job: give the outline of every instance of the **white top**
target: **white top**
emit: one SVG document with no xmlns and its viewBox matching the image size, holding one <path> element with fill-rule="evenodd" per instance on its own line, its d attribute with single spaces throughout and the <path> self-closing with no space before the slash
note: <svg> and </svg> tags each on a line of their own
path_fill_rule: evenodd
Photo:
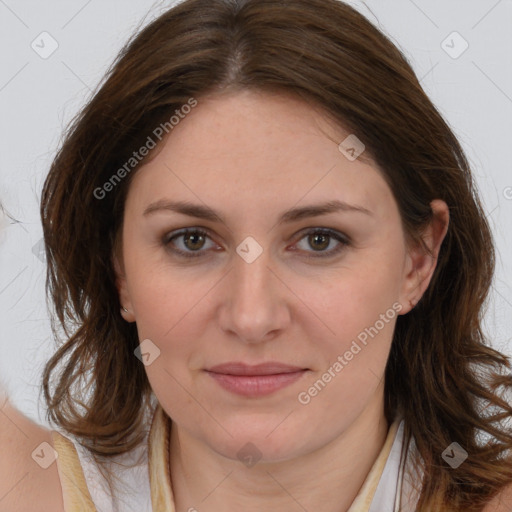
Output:
<svg viewBox="0 0 512 512">
<path fill-rule="evenodd" d="M 127 488 L 120 491 L 117 496 L 117 502 L 114 501 L 107 484 L 98 467 L 88 451 L 72 438 L 67 438 L 72 441 L 77 451 L 89 492 L 98 512 L 153 512 L 151 502 L 150 482 L 149 482 L 147 442 L 142 443 L 135 449 L 114 459 L 121 464 L 112 471 Z M 124 462 L 126 467 L 121 466 Z"/>
<path fill-rule="evenodd" d="M 106 482 L 90 453 L 71 436 L 60 430 L 59 433 L 73 444 L 79 459 L 72 464 L 68 456 L 72 448 L 64 450 L 61 443 L 55 448 L 62 451 L 62 457 L 57 458 L 61 481 L 66 472 L 73 475 L 74 484 L 63 488 L 63 495 L 75 493 L 80 495 L 78 501 L 67 498 L 66 512 L 71 512 L 95 509 L 99 512 L 162 512 L 175 512 L 168 470 L 168 428 L 164 411 L 159 406 L 153 420 L 148 421 L 152 428 L 146 434 L 143 442 L 135 449 L 122 455 L 114 457 L 108 469 L 116 476 L 116 501 L 114 500 Z M 383 448 L 348 512 L 413 512 L 418 499 L 417 495 L 405 476 L 405 461 L 400 461 L 403 442 L 404 420 L 397 420 L 391 425 Z M 94 506 L 84 507 L 77 505 L 88 492 L 80 491 L 80 483 L 74 476 L 79 473 L 78 461 L 81 466 L 87 488 Z M 153 446 L 149 443 L 151 438 Z"/>
</svg>

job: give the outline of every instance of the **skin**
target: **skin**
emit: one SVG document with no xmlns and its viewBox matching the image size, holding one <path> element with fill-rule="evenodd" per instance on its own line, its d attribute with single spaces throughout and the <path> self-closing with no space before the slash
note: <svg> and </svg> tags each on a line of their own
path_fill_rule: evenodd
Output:
<svg viewBox="0 0 512 512">
<path fill-rule="evenodd" d="M 198 105 L 175 127 L 154 158 L 138 170 L 131 183 L 126 202 L 121 249 L 114 257 L 123 316 L 127 322 L 136 322 L 140 340 L 150 339 L 161 353 L 145 370 L 158 400 L 173 422 L 170 444 L 170 464 L 177 511 L 274 510 L 317 510 L 337 512 L 348 510 L 381 449 L 389 428 L 384 415 L 384 372 L 397 316 L 390 320 L 306 406 L 298 402 L 298 393 L 308 390 L 365 329 L 373 325 L 395 302 L 403 306 L 399 314 L 407 314 L 428 287 L 449 221 L 448 207 L 438 199 L 431 203 L 435 216 L 424 237 L 434 256 L 407 244 L 396 202 L 376 163 L 360 158 L 350 162 L 337 148 L 349 133 L 333 123 L 318 109 L 286 95 L 243 91 L 198 99 Z M 221 388 L 204 369 L 228 361 L 243 361 L 251 365 L 273 360 L 309 369 L 301 379 L 266 397 L 241 397 Z M 278 225 L 279 214 L 290 208 L 324 202 L 335 199 L 366 208 L 372 214 L 346 210 Z M 199 219 L 163 209 L 144 215 L 147 206 L 163 199 L 206 205 L 221 213 L 225 223 Z M 248 264 L 235 250 L 248 235 L 254 238 L 264 251 L 254 262 Z M 165 236 L 189 227 L 201 227 L 209 234 L 203 241 L 178 237 L 165 246 Z M 236 455 L 249 441 L 257 447 L 262 460 L 247 468 Z M 350 240 L 347 246 L 332 237 L 315 241 L 305 233 L 307 228 L 331 229 Z M 171 247 L 204 255 L 190 260 L 173 253 Z"/>
<path fill-rule="evenodd" d="M 0 459 L 0 512 L 17 511 L 23 512 L 30 510 L 36 512 L 45 511 L 64 512 L 64 504 L 62 492 L 57 466 L 55 462 L 45 469 L 36 463 L 32 454 L 51 453 L 42 443 L 46 443 L 53 447 L 53 440 L 50 430 L 39 425 L 23 414 L 4 394 L 0 387 L 0 451 L 2 455 Z"/>
<path fill-rule="evenodd" d="M 366 296 L 373 299 L 366 302 L 363 308 L 375 310 L 376 294 L 381 282 L 374 279 L 390 280 L 391 267 L 377 261 L 380 271 L 364 278 L 363 285 L 352 289 L 350 300 L 343 302 L 350 272 L 360 271 L 355 263 L 368 263 L 372 250 L 387 254 L 398 267 L 399 279 L 394 289 L 404 304 L 403 315 L 410 310 L 409 300 L 416 301 L 428 286 L 435 261 L 425 255 L 419 249 L 396 245 L 391 252 L 386 238 L 374 236 L 358 253 L 360 261 L 341 261 L 332 269 L 328 263 L 319 264 L 316 271 L 303 262 L 285 272 L 292 263 L 283 259 L 288 242 L 284 232 L 277 234 L 264 228 L 268 221 L 273 225 L 276 212 L 296 203 L 313 188 L 315 193 L 355 199 L 357 190 L 362 190 L 367 201 L 375 208 L 382 202 L 383 212 L 389 211 L 393 234 L 399 229 L 394 205 L 387 195 L 374 192 L 383 184 L 371 168 L 362 166 L 359 161 L 349 164 L 327 145 L 318 145 L 324 136 L 313 130 L 307 131 L 305 127 L 325 121 L 311 116 L 311 111 L 303 105 L 290 103 L 284 97 L 278 100 L 242 95 L 213 103 L 209 106 L 218 110 L 208 110 L 204 101 L 195 115 L 201 117 L 201 123 L 216 122 L 222 130 L 198 133 L 199 126 L 186 126 L 184 120 L 179 126 L 191 148 L 193 135 L 200 144 L 212 157 L 208 162 L 209 167 L 215 163 L 214 156 L 221 146 L 214 143 L 221 134 L 228 138 L 230 128 L 235 134 L 241 156 L 246 150 L 248 170 L 274 178 L 272 189 L 283 183 L 278 179 L 282 172 L 294 173 L 294 179 L 285 185 L 287 192 L 298 188 L 298 177 L 314 174 L 314 179 L 301 195 L 276 194 L 268 210 L 261 202 L 268 188 L 258 187 L 251 189 L 254 195 L 259 190 L 254 202 L 232 203 L 247 187 L 236 188 L 237 195 L 230 195 L 227 187 L 208 188 L 204 186 L 201 191 L 215 207 L 231 207 L 227 234 L 232 233 L 233 239 L 222 239 L 222 233 L 218 232 L 219 240 L 231 256 L 231 272 L 221 281 L 212 280 L 216 294 L 208 297 L 209 286 L 204 287 L 203 300 L 188 312 L 195 313 L 195 323 L 190 322 L 190 315 L 179 317 L 179 312 L 187 312 L 180 300 L 191 301 L 192 286 L 198 278 L 186 280 L 193 272 L 170 260 L 166 264 L 162 253 L 160 265 L 166 265 L 166 272 L 174 271 L 172 287 L 187 285 L 188 290 L 172 289 L 177 293 L 162 297 L 147 295 L 148 307 L 144 308 L 144 297 L 135 299 L 135 290 L 144 290 L 143 281 L 121 271 L 123 253 L 118 257 L 119 289 L 124 305 L 132 307 L 137 303 L 137 322 L 141 332 L 144 312 L 148 332 L 154 321 L 149 306 L 160 306 L 163 299 L 170 306 L 166 314 L 171 313 L 170 322 L 174 328 L 159 341 L 162 354 L 147 370 L 156 393 L 167 412 L 174 419 L 171 443 L 171 463 L 177 511 L 189 510 L 194 503 L 201 512 L 232 509 L 265 510 L 264 503 L 272 510 L 303 510 L 298 503 L 308 510 L 346 510 L 377 454 L 385 434 L 381 388 L 369 379 L 370 368 L 376 374 L 375 379 L 383 377 L 381 355 L 376 354 L 371 367 L 368 359 L 361 363 L 362 352 L 308 405 L 296 408 L 296 390 L 305 388 L 282 391 L 271 399 L 237 400 L 236 405 L 248 420 L 244 422 L 233 407 L 235 400 L 219 390 L 213 394 L 214 400 L 207 401 L 209 389 L 202 387 L 200 375 L 194 369 L 200 359 L 208 357 L 215 363 L 239 350 L 235 355 L 252 357 L 251 362 L 259 362 L 257 351 L 261 351 L 261 360 L 275 356 L 286 362 L 307 362 L 311 368 L 319 368 L 329 358 L 328 352 L 344 348 L 349 337 L 345 333 L 357 319 L 349 316 L 345 311 L 351 301 Z M 31 455 L 43 441 L 53 445 L 50 431 L 30 420 L 8 401 L 0 383 L 0 449 L 0 511 L 63 511 L 62 491 L 55 463 L 45 470 L 36 465 Z M 264 456 L 258 464 L 247 470 L 234 456 L 232 448 L 244 443 L 251 433 L 262 429 L 267 417 L 281 420 L 264 440 L 255 439 Z M 257 228 L 261 231 L 258 241 L 268 249 L 274 249 L 265 264 L 242 264 L 233 253 L 233 241 L 245 237 L 246 228 L 252 235 Z M 175 367 L 187 378 L 188 388 L 196 387 L 194 398 L 187 397 L 173 379 L 162 375 L 164 366 L 158 366 L 158 362 L 169 365 L 169 352 L 179 350 L 177 333 L 182 336 L 181 341 L 190 351 Z M 334 157 L 338 188 L 333 191 L 316 175 L 296 155 L 306 158 L 306 147 L 312 158 L 323 159 L 325 151 Z M 425 236 L 428 245 L 436 250 L 444 234 L 448 216 L 443 202 L 433 201 L 435 220 Z M 512 486 L 508 486 L 484 507 L 483 512 L 506 512 L 512 509 Z M 276 169 L 275 176 L 270 176 L 258 152 L 251 154 L 255 147 L 254 143 L 272 143 L 274 139 L 284 144 L 268 157 L 269 169 Z M 180 178 L 197 171 L 196 186 L 202 185 L 206 176 L 199 176 L 200 170 L 189 165 L 191 155 L 199 159 L 197 150 L 185 155 L 182 136 L 181 159 L 188 164 L 180 169 Z M 341 218 L 338 213 L 335 218 L 304 222 L 287 230 L 293 232 L 304 225 L 313 226 L 347 223 L 347 230 L 354 221 L 361 228 L 361 222 Z M 169 192 L 194 200 L 189 190 L 177 177 Z M 389 348 L 389 338 L 382 335 L 365 348 L 365 352 Z M 228 423 L 233 437 L 229 437 L 198 404 L 199 403 L 224 425 Z M 357 366 L 367 389 L 351 384 L 358 374 L 355 370 L 347 378 L 349 368 Z M 322 299 L 315 292 L 317 287 L 308 281 L 312 274 L 330 297 Z M 215 170 L 218 174 L 227 173 L 229 160 L 235 153 L 226 150 L 223 165 Z M 327 317 L 325 308 L 333 299 L 339 307 L 336 315 Z M 250 206 L 262 206 L 257 216 L 239 216 Z M 352 396 L 342 402 L 338 398 L 345 386 L 351 386 Z M 270 118 L 280 132 L 269 139 L 268 133 Z M 138 247 L 132 245 L 125 259 L 137 249 L 149 250 L 139 238 Z M 327 414 L 334 406 L 343 409 L 333 423 L 331 414 Z M 135 321 L 135 310 L 129 309 L 124 315 L 127 321 Z M 348 186 L 351 169 L 357 170 L 358 179 Z M 335 340 L 326 325 L 332 328 L 343 326 Z M 178 145 L 172 151 L 173 167 L 180 149 Z M 125 222 L 125 231 L 134 230 L 136 225 Z M 313 251 L 304 240 L 300 246 L 302 250 Z M 341 140 L 346 136 L 337 129 L 335 139 Z M 287 427 L 286 434 L 296 436 L 291 441 L 280 430 Z M 217 349 L 212 352 L 211 339 L 215 339 Z M 317 315 L 317 325 L 314 332 L 314 311 Z M 273 275 L 269 270 L 277 268 L 282 270 Z M 298 416 L 303 409 L 309 411 L 307 415 Z M 173 132 L 174 145 L 178 132 L 176 128 Z M 299 138 L 305 144 L 296 144 L 295 137 Z M 143 190 L 134 188 L 134 197 Z M 154 195 L 159 197 L 166 190 L 162 189 Z M 237 133 L 235 126 L 247 128 Z M 259 219 L 249 224 L 244 219 Z M 329 421 L 323 430 L 318 426 Z M 315 380 L 312 373 L 306 381 Z M 280 444 L 273 441 L 279 435 Z M 211 226 L 216 234 L 219 227 Z M 291 125 L 298 120 L 305 123 Z M 329 396 L 328 389 L 336 389 Z M 297 266 L 301 273 L 295 276 Z M 251 307 L 251 313 L 243 312 Z"/>
<path fill-rule="evenodd" d="M 302 284 L 292 268 L 288 271 L 287 291 L 284 280 L 282 288 L 276 287 L 280 283 L 276 280 L 272 288 L 271 276 L 283 278 L 283 273 L 291 264 L 289 260 L 281 260 L 279 238 L 265 238 L 275 226 L 266 230 L 262 227 L 279 210 L 307 199 L 313 187 L 317 196 L 331 194 L 349 200 L 358 197 L 357 192 L 362 190 L 369 206 L 382 206 L 379 212 L 389 213 L 388 217 L 382 216 L 378 218 L 379 223 L 392 222 L 395 236 L 399 228 L 394 204 L 389 198 L 378 174 L 373 173 L 372 166 L 363 166 L 359 160 L 350 164 L 328 145 L 320 144 L 322 133 L 314 131 L 312 126 L 323 125 L 326 120 L 312 115 L 312 111 L 299 103 L 292 104 L 288 98 L 271 99 L 267 96 L 263 98 L 245 94 L 207 104 L 202 100 L 200 109 L 194 115 L 200 118 L 200 124 L 217 123 L 215 131 L 203 130 L 201 136 L 197 130 L 199 126 L 187 126 L 183 120 L 179 129 L 174 129 L 172 156 L 161 157 L 160 164 L 172 162 L 175 180 L 170 188 L 169 193 L 181 198 L 198 199 L 186 188 L 184 179 L 194 178 L 200 186 L 208 176 L 199 176 L 204 171 L 192 165 L 191 157 L 200 158 L 196 151 L 186 155 L 184 141 L 193 149 L 194 142 L 204 149 L 202 156 L 211 155 L 207 165 L 217 172 L 216 176 L 236 172 L 235 163 L 228 160 L 235 157 L 237 151 L 249 158 L 244 164 L 247 171 L 243 176 L 246 181 L 241 188 L 236 187 L 236 196 L 228 192 L 234 187 L 220 187 L 215 184 L 200 189 L 203 196 L 209 198 L 210 204 L 220 208 L 227 205 L 235 212 L 224 229 L 237 240 L 244 238 L 246 227 L 236 209 L 240 203 L 233 203 L 233 197 L 240 197 L 248 185 L 247 180 L 254 175 L 255 186 L 251 191 L 256 197 L 253 204 L 250 199 L 242 206 L 260 206 L 270 188 L 263 188 L 256 178 L 258 171 L 263 179 L 272 178 L 272 191 L 286 180 L 277 180 L 277 173 L 293 172 L 293 180 L 286 184 L 286 194 L 277 194 L 269 204 L 270 210 L 262 207 L 257 216 L 245 217 L 259 219 L 261 223 L 259 242 L 267 248 L 274 248 L 274 252 L 263 265 L 244 265 L 233 254 L 231 272 L 219 283 L 225 286 L 228 279 L 233 279 L 229 286 L 223 289 L 217 284 L 218 295 L 213 298 L 209 308 L 203 309 L 201 317 L 195 308 L 188 310 L 179 301 L 186 297 L 190 301 L 191 286 L 197 281 L 197 277 L 185 283 L 186 275 L 176 276 L 176 272 L 184 273 L 185 267 L 180 268 L 174 260 L 165 264 L 163 255 L 159 266 L 166 265 L 166 272 L 175 272 L 171 287 L 179 283 L 184 288 L 170 298 L 155 296 L 167 301 L 172 299 L 173 327 L 179 321 L 181 325 L 181 341 L 190 348 L 189 357 L 177 362 L 176 368 L 187 376 L 189 388 L 201 386 L 198 374 L 188 362 L 198 360 L 197 351 L 202 351 L 204 360 L 207 356 L 219 363 L 221 355 L 232 355 L 233 346 L 241 345 L 246 351 L 237 353 L 253 357 L 250 362 L 260 362 L 254 351 L 261 351 L 265 360 L 267 355 L 282 356 L 282 360 L 292 362 L 307 361 L 313 370 L 321 366 L 329 358 L 327 354 L 336 343 L 340 353 L 346 348 L 348 336 L 344 334 L 336 339 L 330 338 L 320 339 L 321 332 L 313 331 L 313 312 L 317 314 L 318 325 L 327 328 L 327 318 L 324 311 L 326 306 L 338 304 L 339 308 L 334 319 L 334 325 L 343 325 L 345 329 L 352 329 L 352 322 L 359 319 L 346 314 L 346 308 L 356 299 L 362 301 L 361 297 L 374 297 L 380 281 L 376 277 L 390 281 L 391 275 L 386 274 L 394 267 L 386 266 L 383 260 L 375 264 L 382 272 L 364 278 L 363 286 L 351 289 L 352 295 L 342 291 L 348 288 L 347 273 L 359 271 L 357 264 L 370 264 L 371 249 L 383 253 L 387 243 L 384 237 L 370 237 L 367 246 L 361 243 L 358 250 L 359 261 L 347 260 L 348 255 L 336 265 L 326 263 L 320 264 L 315 275 L 314 266 L 306 274 L 307 264 L 297 264 L 304 279 Z M 209 390 L 200 389 L 192 399 L 170 378 L 161 375 L 164 371 L 168 377 L 169 368 L 160 365 L 164 360 L 170 369 L 169 353 L 180 348 L 170 345 L 178 343 L 174 332 L 179 333 L 176 326 L 171 332 L 173 337 L 164 334 L 159 341 L 162 353 L 167 359 L 158 359 L 147 369 L 151 382 L 160 401 L 174 420 L 171 443 L 171 461 L 174 489 L 178 511 L 187 510 L 191 512 L 191 504 L 196 504 L 201 511 L 230 510 L 235 506 L 249 510 L 275 509 L 295 510 L 316 509 L 339 511 L 346 510 L 381 447 L 385 432 L 382 410 L 382 387 L 370 387 L 362 392 L 361 384 L 367 381 L 367 375 L 360 375 L 354 370 L 349 378 L 347 369 L 358 365 L 359 373 L 375 372 L 377 377 L 382 378 L 382 361 L 379 354 L 373 366 L 362 362 L 360 353 L 343 371 L 305 410 L 313 411 L 313 404 L 323 403 L 324 408 L 320 410 L 320 422 L 318 414 L 309 413 L 307 421 L 297 415 L 303 406 L 296 408 L 296 389 L 264 400 L 238 400 L 236 406 L 251 420 L 236 426 L 237 418 L 233 409 L 233 401 L 219 390 L 213 395 L 214 400 L 205 401 Z M 31 453 L 43 442 L 53 445 L 49 430 L 33 422 L 9 402 L 0 382 L 0 444 L 2 456 L 0 460 L 0 482 L 2 482 L 0 510 L 48 510 L 63 511 L 62 490 L 55 463 L 45 470 L 34 464 Z M 395 284 L 404 305 L 401 315 L 411 310 L 408 301 L 416 302 L 427 287 L 431 277 L 439 244 L 444 235 L 448 219 L 446 204 L 436 200 L 432 204 L 436 217 L 425 237 L 428 245 L 434 249 L 434 259 L 427 257 L 418 249 L 399 244 L 394 247 L 395 253 L 387 248 L 388 262 L 398 265 L 399 280 Z M 155 319 L 165 323 L 157 314 L 164 314 L 156 310 L 152 316 L 151 306 L 160 306 L 161 302 L 153 297 L 144 279 L 148 274 L 144 267 L 139 268 L 135 265 L 141 258 L 140 253 L 132 263 L 130 275 L 126 274 L 123 262 L 123 252 L 115 260 L 119 278 L 118 287 L 124 305 L 132 308 L 138 303 L 136 315 L 134 309 L 122 313 L 127 321 L 137 321 L 141 334 L 151 331 Z M 281 421 L 263 441 L 252 437 L 265 452 L 260 462 L 250 469 L 246 469 L 233 455 L 232 445 L 236 447 L 251 436 L 247 434 L 260 428 L 254 421 L 260 421 L 273 415 L 280 417 Z M 336 173 L 335 191 L 325 185 L 324 173 L 313 174 L 303 163 L 303 159 L 308 155 L 322 161 L 326 155 L 332 155 Z M 512 510 L 512 485 L 505 488 L 484 507 L 483 512 L 506 512 Z M 328 399 L 328 389 L 338 389 L 331 394 L 338 397 L 343 390 L 341 384 L 344 377 L 343 386 L 351 386 L 352 395 L 350 400 L 344 399 L 342 415 L 336 415 L 336 421 L 332 423 L 332 415 L 326 412 L 340 404 L 340 399 Z M 139 234 L 134 232 L 131 246 L 124 245 L 124 257 L 129 263 L 138 250 L 150 251 Z M 134 210 L 127 209 L 125 232 L 143 227 Z M 267 155 L 268 169 L 276 171 L 273 177 L 267 171 L 262 153 L 254 150 L 263 143 L 267 151 L 271 150 L 273 141 L 280 141 L 283 145 Z M 206 328 L 213 332 L 218 346 L 223 349 L 211 355 L 205 336 Z M 329 222 L 302 222 L 306 225 L 331 225 L 333 220 L 347 225 L 347 232 L 354 220 L 337 217 L 328 217 Z M 376 350 L 381 344 L 387 351 L 390 341 L 389 336 L 381 334 L 365 351 Z M 304 278 L 314 275 L 317 280 L 321 278 L 325 295 L 315 294 L 316 288 Z M 132 189 L 130 204 L 142 203 L 142 188 L 136 184 Z M 288 194 L 300 188 L 300 183 L 305 183 L 310 175 L 315 177 L 303 194 L 294 196 Z M 217 426 L 217 421 L 225 424 L 227 418 L 233 427 L 230 438 L 226 442 L 227 433 Z M 160 197 L 165 190 L 153 190 L 145 183 L 147 198 Z M 229 139 L 230 130 L 237 143 L 229 152 L 227 142 L 222 136 Z M 338 129 L 333 131 L 335 140 L 342 140 L 347 134 Z M 377 310 L 373 301 L 367 301 L 363 306 L 371 312 Z M 285 339 L 296 340 L 294 350 L 290 350 Z M 296 436 L 290 442 L 281 432 L 286 426 L 288 435 Z M 232 250 L 232 239 L 226 239 L 225 250 Z M 223 144 L 226 149 L 224 156 L 220 152 L 216 141 Z M 280 274 L 273 274 L 269 271 L 278 266 L 282 267 Z M 319 434 L 315 439 L 311 435 L 311 423 Z M 194 311 L 196 324 L 191 323 L 188 314 Z M 150 178 L 144 178 L 142 172 L 149 170 L 148 166 L 141 172 L 140 181 L 144 183 Z M 182 162 L 177 175 L 175 165 L 180 157 Z M 153 279 L 158 279 L 155 273 L 163 269 L 154 266 Z M 291 295 L 300 288 L 306 295 Z M 153 280 L 154 293 L 162 293 Z M 363 227 L 359 218 L 354 232 Z M 319 426 L 322 422 L 331 421 L 323 430 Z M 349 181 L 354 172 L 358 176 L 357 181 Z M 272 128 L 280 130 L 270 137 L 269 132 Z M 363 413 L 354 412 L 357 402 Z M 295 337 L 285 338 L 293 328 Z M 311 374 L 306 381 L 313 382 L 316 375 Z M 308 339 L 315 340 L 315 349 L 308 343 Z M 279 443 L 270 443 L 280 433 Z M 253 233 L 257 222 L 247 228 Z M 212 416 L 207 415 L 198 403 L 207 409 Z M 299 420 L 303 421 L 299 434 L 297 425 Z M 266 308 L 270 300 L 275 308 Z M 178 145 L 177 135 L 181 132 L 181 141 Z M 311 302 L 308 298 L 314 295 L 316 302 Z M 274 456 L 278 452 L 282 453 L 279 460 Z M 379 194 L 375 195 L 376 187 L 381 187 Z M 291 197 L 289 202 L 283 201 L 283 197 Z M 329 279 L 324 275 L 330 272 L 333 276 Z M 281 242 L 287 240 L 283 231 Z M 307 383 L 296 388 L 306 389 Z M 345 422 L 340 429 L 340 417 Z M 351 300 L 342 301 L 346 294 Z M 243 313 L 251 306 L 251 313 Z M 224 240 L 219 232 L 219 243 Z M 232 278 L 234 269 L 238 278 Z M 195 421 L 202 422 L 198 429 Z M 144 317 L 147 327 L 142 327 Z M 285 407 L 292 412 L 285 414 Z M 302 241 L 301 249 L 307 248 Z M 205 286 L 205 295 L 210 288 Z M 218 411 L 223 408 L 223 417 Z M 239 133 L 235 127 L 243 128 Z M 335 277 L 340 283 L 332 282 Z M 218 282 L 212 279 L 212 286 Z M 232 266 L 236 261 L 240 266 Z M 205 303 L 203 298 L 201 303 L 204 308 Z M 340 323 L 340 313 L 344 322 Z M 246 209 L 242 208 L 240 212 L 245 213 Z M 233 432 L 239 437 L 234 439 Z M 301 299 L 303 307 L 299 309 Z M 298 448 L 297 441 L 302 441 Z M 319 448 L 311 449 L 316 444 Z M 213 231 L 218 229 L 214 224 Z"/>
</svg>

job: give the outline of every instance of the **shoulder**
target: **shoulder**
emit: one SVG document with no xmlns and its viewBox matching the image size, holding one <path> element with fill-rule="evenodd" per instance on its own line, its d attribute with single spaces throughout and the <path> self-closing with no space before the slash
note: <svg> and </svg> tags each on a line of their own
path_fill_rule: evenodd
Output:
<svg viewBox="0 0 512 512">
<path fill-rule="evenodd" d="M 498 493 L 485 507 L 482 512 L 508 512 L 512 511 L 512 484 L 507 486 Z"/>
<path fill-rule="evenodd" d="M 15 510 L 21 512 L 29 511 L 34 512 L 51 510 L 57 512 L 64 512 L 64 507 L 61 486 L 55 456 L 52 432 L 46 428 L 32 421 L 17 409 L 7 399 L 0 410 L 0 447 L 2 455 L 0 459 L 0 512 Z"/>
</svg>

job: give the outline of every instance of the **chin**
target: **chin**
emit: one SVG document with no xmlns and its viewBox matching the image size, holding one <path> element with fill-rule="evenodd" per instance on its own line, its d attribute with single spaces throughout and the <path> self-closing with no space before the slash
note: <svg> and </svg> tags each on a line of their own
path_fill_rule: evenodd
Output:
<svg viewBox="0 0 512 512">
<path fill-rule="evenodd" d="M 302 454 L 304 448 L 303 439 L 300 444 L 297 437 L 301 434 L 292 435 L 289 431 L 279 432 L 279 428 L 275 429 L 280 421 L 276 421 L 270 428 L 267 424 L 249 427 L 245 426 L 225 426 L 232 436 L 224 433 L 220 436 L 204 438 L 203 442 L 209 444 L 211 449 L 224 457 L 244 463 L 246 459 L 259 462 L 273 463 L 292 459 Z"/>
</svg>

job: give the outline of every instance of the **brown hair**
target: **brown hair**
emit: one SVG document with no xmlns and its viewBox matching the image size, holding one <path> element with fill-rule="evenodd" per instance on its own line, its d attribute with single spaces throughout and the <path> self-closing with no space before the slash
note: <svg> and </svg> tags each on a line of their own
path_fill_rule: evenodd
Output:
<svg viewBox="0 0 512 512">
<path fill-rule="evenodd" d="M 324 110 L 335 122 L 357 135 L 380 168 L 396 199 L 407 236 L 417 242 L 432 213 L 429 203 L 438 197 L 450 206 L 450 224 L 431 284 L 413 311 L 398 318 L 385 375 L 385 413 L 390 422 L 400 413 L 405 421 L 405 440 L 414 439 L 416 463 L 425 471 L 417 511 L 436 510 L 476 511 L 512 479 L 512 465 L 504 458 L 512 447 L 512 435 L 501 422 L 512 417 L 512 409 L 500 394 L 500 389 L 511 390 L 512 378 L 503 371 L 511 368 L 507 357 L 488 346 L 480 325 L 494 269 L 494 252 L 491 234 L 471 176 L 469 164 L 454 134 L 422 89 L 410 65 L 393 43 L 357 11 L 338 0 L 187 0 L 160 15 L 125 45 L 96 93 L 74 121 L 52 165 L 43 190 L 41 210 L 48 265 L 47 288 L 55 310 L 54 333 L 62 326 L 67 339 L 45 366 L 43 387 L 49 418 L 77 437 L 93 454 L 107 458 L 130 450 L 141 442 L 144 429 L 143 413 L 152 393 L 143 366 L 133 353 L 139 342 L 135 325 L 126 323 L 120 315 L 112 256 L 122 223 L 124 202 L 134 170 L 99 200 L 97 192 L 163 122 L 190 100 L 220 91 L 253 90 L 286 92 Z M 470 456 L 454 470 L 443 461 L 442 452 L 455 440 Z M 63 364 L 53 390 L 50 376 Z M 85 401 L 79 399 L 84 390 L 88 393 Z"/>
</svg>

